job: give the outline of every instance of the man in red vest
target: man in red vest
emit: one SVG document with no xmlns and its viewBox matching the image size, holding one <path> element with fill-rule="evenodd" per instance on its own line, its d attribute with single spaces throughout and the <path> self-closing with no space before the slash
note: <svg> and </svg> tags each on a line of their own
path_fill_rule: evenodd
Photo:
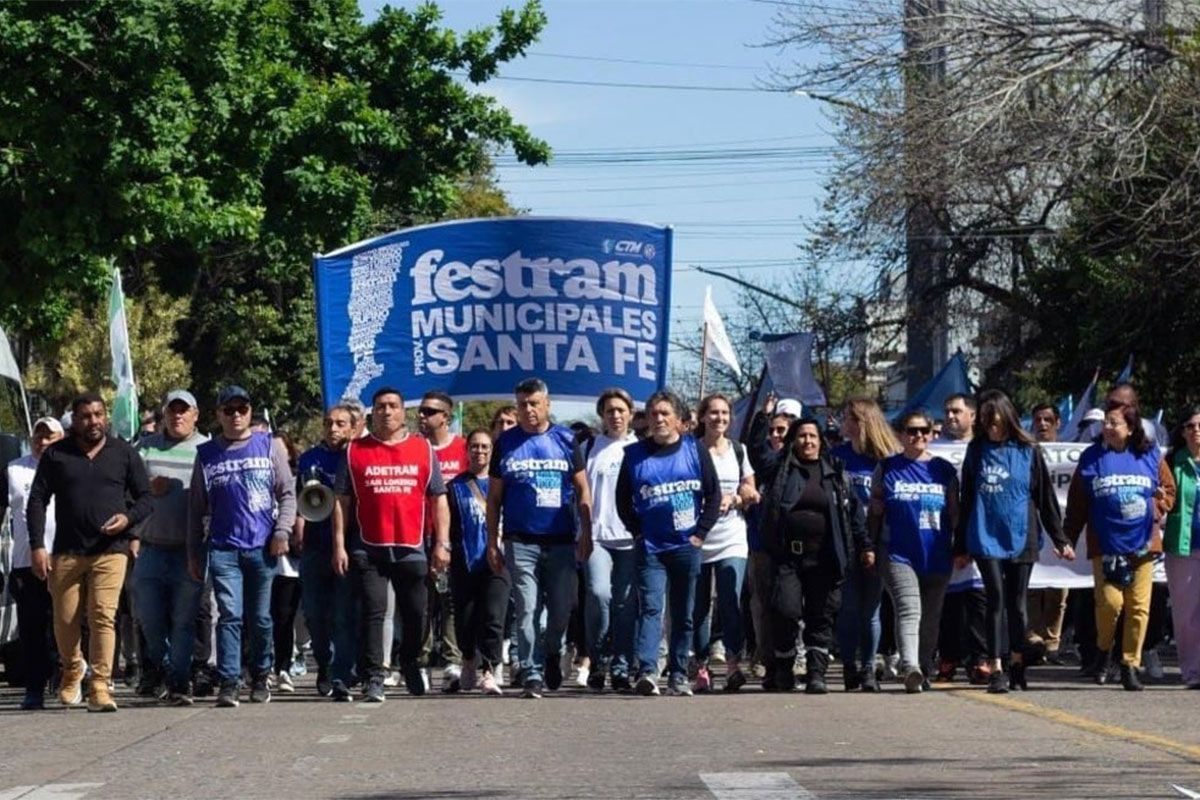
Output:
<svg viewBox="0 0 1200 800">
<path fill-rule="evenodd" d="M 335 484 L 337 500 L 333 515 L 333 568 L 338 575 L 348 574 L 361 600 L 365 640 L 366 684 L 363 697 L 368 703 L 385 701 L 382 639 L 389 583 L 394 588 L 401 625 L 401 667 L 408 692 L 418 696 L 426 691 L 418 660 L 427 603 L 426 579 L 431 569 L 435 574 L 447 570 L 450 558 L 449 515 L 443 480 L 432 447 L 426 439 L 410 434 L 406 427 L 403 398 L 397 389 L 381 388 L 372 398 L 372 434 L 350 442 Z M 427 559 L 424 543 L 427 513 L 433 516 L 433 546 Z"/>
</svg>

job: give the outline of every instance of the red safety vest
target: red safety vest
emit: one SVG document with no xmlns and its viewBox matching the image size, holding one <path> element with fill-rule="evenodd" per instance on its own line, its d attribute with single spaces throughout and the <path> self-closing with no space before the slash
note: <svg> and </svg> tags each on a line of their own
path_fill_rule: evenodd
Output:
<svg viewBox="0 0 1200 800">
<path fill-rule="evenodd" d="M 390 445 L 372 436 L 352 440 L 347 449 L 348 468 L 356 502 L 356 513 L 362 540 L 365 544 L 384 547 L 399 546 L 421 548 L 426 514 L 426 494 L 432 473 L 434 458 L 429 442 L 418 436 L 410 435 L 401 441 Z"/>
<path fill-rule="evenodd" d="M 446 485 L 456 477 L 467 470 L 468 464 L 468 448 L 466 439 L 456 435 L 445 445 L 441 447 L 434 446 L 433 449 L 439 464 L 443 481 Z"/>
</svg>

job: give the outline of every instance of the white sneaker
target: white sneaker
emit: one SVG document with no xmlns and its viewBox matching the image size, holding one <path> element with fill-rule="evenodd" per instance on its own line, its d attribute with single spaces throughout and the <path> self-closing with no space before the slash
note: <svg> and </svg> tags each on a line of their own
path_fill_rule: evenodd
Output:
<svg viewBox="0 0 1200 800">
<path fill-rule="evenodd" d="M 284 693 L 295 693 L 295 688 L 292 678 L 288 670 L 281 670 L 277 673 L 276 680 L 276 687 L 279 692 Z"/>
<path fill-rule="evenodd" d="M 479 683 L 479 688 L 482 694 L 487 695 L 499 696 L 503 695 L 503 691 L 497 677 L 491 672 L 484 672 L 482 678 Z"/>
<path fill-rule="evenodd" d="M 885 657 L 883 671 L 883 676 L 885 680 L 897 680 L 899 677 L 899 654 L 893 654 Z"/>
<path fill-rule="evenodd" d="M 422 668 L 420 671 L 425 692 L 427 693 L 430 691 L 431 681 L 430 670 L 427 668 Z"/>
<path fill-rule="evenodd" d="M 726 652 L 724 644 L 719 640 L 711 643 L 709 661 L 712 663 L 726 663 Z"/>
<path fill-rule="evenodd" d="M 385 666 L 384 686 L 389 687 L 396 687 L 399 685 L 400 679 L 399 673 L 391 670 Z"/>
<path fill-rule="evenodd" d="M 510 662 L 510 652 L 511 640 L 505 638 L 502 642 L 502 648 L 501 661 L 506 664 Z"/>
<path fill-rule="evenodd" d="M 459 665 L 449 664 L 443 668 L 442 682 L 443 692 L 452 693 L 462 690 L 461 678 L 462 674 L 462 669 Z M 426 680 L 426 688 L 428 691 L 430 681 Z"/>
<path fill-rule="evenodd" d="M 581 665 L 578 669 L 575 680 L 576 685 L 581 688 L 588 688 L 588 680 L 590 673 L 589 667 Z"/>
</svg>

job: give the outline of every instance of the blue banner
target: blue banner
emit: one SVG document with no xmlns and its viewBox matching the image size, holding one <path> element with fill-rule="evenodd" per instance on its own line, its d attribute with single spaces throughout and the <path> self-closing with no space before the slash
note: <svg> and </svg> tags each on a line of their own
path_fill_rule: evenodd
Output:
<svg viewBox="0 0 1200 800">
<path fill-rule="evenodd" d="M 665 384 L 671 271 L 671 229 L 618 221 L 527 217 L 456 221 L 402 230 L 346 247 L 314 259 L 317 319 L 323 395 L 326 408 L 344 397 L 356 397 L 368 404 L 374 390 L 390 385 L 414 400 L 430 389 L 447 392 L 457 400 L 511 398 L 514 385 L 531 375 L 545 379 L 554 398 L 592 400 L 604 389 L 618 384 L 640 400 Z"/>
</svg>

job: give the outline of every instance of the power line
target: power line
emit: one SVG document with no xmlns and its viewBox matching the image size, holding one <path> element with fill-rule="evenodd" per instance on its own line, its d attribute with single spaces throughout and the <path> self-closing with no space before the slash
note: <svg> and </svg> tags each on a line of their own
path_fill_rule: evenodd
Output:
<svg viewBox="0 0 1200 800">
<path fill-rule="evenodd" d="M 581 191 L 585 191 L 589 194 L 598 193 L 607 193 L 657 191 L 684 189 L 721 188 L 761 185 L 777 185 L 783 183 L 792 184 L 793 180 L 789 178 L 781 178 L 772 180 L 752 181 L 738 181 L 707 183 L 669 184 L 661 185 L 647 184 L 613 187 L 593 187 L 585 189 L 578 188 L 570 189 L 540 189 L 524 190 L 521 194 L 537 196 L 569 194 L 578 195 Z"/>
<path fill-rule="evenodd" d="M 556 59 L 595 62 L 616 63 L 653 66 L 704 68 L 705 69 L 721 69 L 751 71 L 759 71 L 761 67 L 741 65 L 682 62 L 659 61 L 592 56 L 556 53 L 538 51 L 525 54 L 529 56 Z"/>
<path fill-rule="evenodd" d="M 684 84 L 667 84 L 606 81 L 593 81 L 522 76 L 494 75 L 487 80 L 495 80 L 532 83 L 629 89 L 691 91 L 792 95 L 794 90 L 780 88 Z M 469 73 L 452 71 L 447 74 L 468 79 Z"/>
</svg>

